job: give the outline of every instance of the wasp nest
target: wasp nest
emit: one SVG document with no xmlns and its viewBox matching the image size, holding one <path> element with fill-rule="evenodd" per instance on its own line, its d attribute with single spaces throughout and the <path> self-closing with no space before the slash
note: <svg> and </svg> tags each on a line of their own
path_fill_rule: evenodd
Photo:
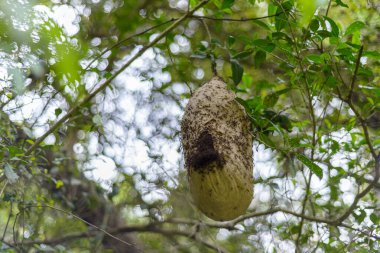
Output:
<svg viewBox="0 0 380 253">
<path fill-rule="evenodd" d="M 222 79 L 215 76 L 211 81 L 205 84 L 194 93 L 186 107 L 181 125 L 183 150 L 187 169 L 191 193 L 195 203 L 202 212 L 210 218 L 221 221 L 234 219 L 246 211 L 252 199 L 253 193 L 253 184 L 252 137 L 250 133 L 250 123 L 243 107 L 235 101 L 235 94 L 227 89 L 226 85 Z"/>
</svg>

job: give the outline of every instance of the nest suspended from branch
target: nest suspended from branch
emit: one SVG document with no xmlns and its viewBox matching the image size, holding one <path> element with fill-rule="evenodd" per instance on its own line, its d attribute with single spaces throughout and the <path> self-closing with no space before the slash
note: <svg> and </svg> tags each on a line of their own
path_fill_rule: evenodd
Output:
<svg viewBox="0 0 380 253">
<path fill-rule="evenodd" d="M 235 99 L 235 94 L 227 89 L 226 85 L 220 77 L 214 77 L 211 81 L 205 84 L 194 93 L 185 109 L 184 115 L 181 123 L 182 141 L 191 194 L 197 207 L 208 217 L 218 221 L 231 220 L 245 213 L 253 197 L 253 184 L 252 137 L 250 133 L 250 122 L 243 107 Z"/>
</svg>

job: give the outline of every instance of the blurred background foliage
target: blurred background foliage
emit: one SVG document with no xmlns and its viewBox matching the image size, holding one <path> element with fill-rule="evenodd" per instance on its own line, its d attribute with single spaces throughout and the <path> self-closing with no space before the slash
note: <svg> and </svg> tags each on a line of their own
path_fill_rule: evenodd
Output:
<svg viewBox="0 0 380 253">
<path fill-rule="evenodd" d="M 379 250 L 379 204 L 378 200 L 380 160 L 379 156 L 380 102 L 379 74 L 380 4 L 370 0 L 315 0 L 311 1 L 277 0 L 211 0 L 186 18 L 160 40 L 153 42 L 158 35 L 203 1 L 171 0 L 167 1 L 145 0 L 2 0 L 0 4 L 0 238 L 0 252 L 302 252 L 375 252 Z M 254 199 L 246 215 L 230 222 L 215 222 L 206 218 L 192 204 L 181 152 L 179 124 L 184 107 L 193 91 L 211 78 L 213 65 L 234 92 L 252 120 L 252 133 L 254 137 Z M 110 84 L 94 93 L 108 79 Z M 129 65 L 128 61 L 134 56 L 139 56 Z M 127 69 L 117 73 L 127 63 Z"/>
</svg>

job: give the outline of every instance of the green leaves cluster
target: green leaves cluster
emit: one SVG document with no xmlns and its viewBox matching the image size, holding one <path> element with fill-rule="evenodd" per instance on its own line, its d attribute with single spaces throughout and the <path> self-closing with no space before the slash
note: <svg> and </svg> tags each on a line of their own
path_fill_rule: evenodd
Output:
<svg viewBox="0 0 380 253">
<path fill-rule="evenodd" d="M 369 34 L 375 28 L 364 19 L 358 20 L 354 18 L 339 18 L 338 12 L 347 12 L 354 16 L 349 5 L 341 1 L 332 1 L 329 7 L 313 1 L 306 3 L 299 1 L 273 1 L 268 4 L 267 13 L 274 16 L 264 20 L 251 21 L 257 28 L 257 32 L 247 36 L 241 34 L 235 37 L 232 32 L 228 40 L 229 59 L 232 83 L 236 86 L 232 88 L 241 97 L 236 100 L 244 106 L 252 122 L 253 133 L 257 141 L 276 152 L 276 157 L 284 167 L 285 173 L 293 174 L 306 169 L 320 180 L 322 185 L 329 190 L 329 195 L 306 190 L 306 198 L 316 201 L 309 206 L 321 208 L 316 212 L 342 212 L 342 208 L 336 207 L 333 203 L 342 201 L 340 183 L 350 181 L 355 187 L 364 188 L 367 181 L 363 179 L 364 174 L 374 172 L 373 156 L 368 152 L 376 141 L 379 128 L 376 123 L 380 117 L 376 101 L 380 100 L 376 74 L 379 70 L 379 61 L 378 48 Z M 353 223 L 361 224 L 371 215 L 359 207 L 352 206 Z M 316 233 L 310 230 L 304 231 L 298 223 L 293 228 L 295 236 L 302 230 L 304 234 L 300 236 L 300 242 L 306 244 L 310 243 L 310 236 Z M 355 156 L 341 161 L 344 155 Z M 279 188 L 277 182 L 272 190 L 276 192 Z M 359 248 L 365 247 L 359 243 L 354 247 Z M 329 197 L 330 202 L 321 200 Z M 325 245 L 326 250 L 334 247 Z M 331 243 L 335 240 L 331 234 Z M 293 166 L 288 165 L 290 159 Z"/>
</svg>

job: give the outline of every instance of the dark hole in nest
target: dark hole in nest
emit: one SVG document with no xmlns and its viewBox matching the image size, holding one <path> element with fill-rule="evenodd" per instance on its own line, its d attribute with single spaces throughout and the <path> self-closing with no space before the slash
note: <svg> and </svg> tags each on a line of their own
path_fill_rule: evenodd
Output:
<svg viewBox="0 0 380 253">
<path fill-rule="evenodd" d="M 202 132 L 196 143 L 196 152 L 189 159 L 189 165 L 199 170 L 204 170 L 206 166 L 213 162 L 217 162 L 218 166 L 222 166 L 223 162 L 220 156 L 215 149 L 213 139 L 211 134 L 206 131 Z"/>
</svg>

